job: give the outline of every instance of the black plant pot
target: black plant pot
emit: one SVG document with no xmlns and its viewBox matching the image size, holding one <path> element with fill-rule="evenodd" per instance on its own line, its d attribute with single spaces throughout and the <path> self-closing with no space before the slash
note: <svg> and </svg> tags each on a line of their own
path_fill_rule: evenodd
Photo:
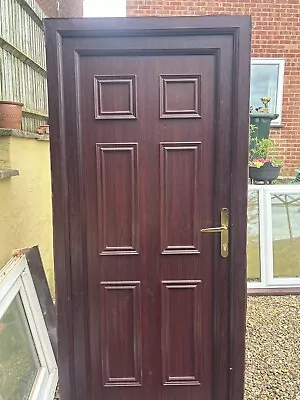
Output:
<svg viewBox="0 0 300 400">
<path fill-rule="evenodd" d="M 273 166 L 270 162 L 266 162 L 263 166 L 259 168 L 255 167 L 249 167 L 249 177 L 253 183 L 262 182 L 265 184 L 272 183 L 272 181 L 278 178 L 280 171 L 281 167 L 279 166 Z"/>
</svg>

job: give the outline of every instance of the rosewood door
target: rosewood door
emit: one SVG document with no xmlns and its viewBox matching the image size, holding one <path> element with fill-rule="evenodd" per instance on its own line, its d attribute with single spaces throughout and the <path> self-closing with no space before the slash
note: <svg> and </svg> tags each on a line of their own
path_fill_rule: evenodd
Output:
<svg viewBox="0 0 300 400">
<path fill-rule="evenodd" d="M 59 347 L 62 400 L 230 400 L 242 399 L 244 335 L 245 261 L 250 23 L 247 17 L 203 17 L 199 18 L 46 21 L 47 32 L 52 166 L 54 205 L 54 225 L 59 325 Z M 221 257 L 219 233 L 201 233 L 202 228 L 220 226 L 220 212 L 223 207 L 230 209 L 230 245 L 228 257 Z"/>
</svg>

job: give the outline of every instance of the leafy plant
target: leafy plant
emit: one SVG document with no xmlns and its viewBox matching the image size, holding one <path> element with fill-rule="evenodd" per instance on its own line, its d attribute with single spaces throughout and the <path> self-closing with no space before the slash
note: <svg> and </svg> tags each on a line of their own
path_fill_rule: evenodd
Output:
<svg viewBox="0 0 300 400">
<path fill-rule="evenodd" d="M 257 128 L 254 125 L 250 125 L 250 141 L 249 162 L 249 166 L 258 168 L 262 167 L 265 163 L 269 163 L 275 167 L 283 166 L 282 160 L 274 155 L 277 149 L 275 144 L 273 140 L 268 138 L 259 139 L 255 136 L 254 136 Z"/>
</svg>

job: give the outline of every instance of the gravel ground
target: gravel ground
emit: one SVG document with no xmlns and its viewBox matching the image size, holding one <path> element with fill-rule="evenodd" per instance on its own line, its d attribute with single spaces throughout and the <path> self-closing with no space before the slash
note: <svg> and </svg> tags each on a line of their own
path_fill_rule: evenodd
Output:
<svg viewBox="0 0 300 400">
<path fill-rule="evenodd" d="M 244 400 L 300 400 L 300 296 L 259 296 L 255 297 L 248 297 L 246 348 L 246 360 L 245 393 Z M 58 392 L 53 400 L 59 400 Z"/>
<path fill-rule="evenodd" d="M 248 297 L 246 349 L 246 383 L 244 400 L 300 400 L 300 296 L 259 296 L 257 297 Z"/>
</svg>

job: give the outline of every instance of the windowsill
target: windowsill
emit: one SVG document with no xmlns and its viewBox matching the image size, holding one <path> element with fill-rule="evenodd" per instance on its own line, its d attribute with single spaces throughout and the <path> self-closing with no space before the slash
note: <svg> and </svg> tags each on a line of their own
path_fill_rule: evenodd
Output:
<svg viewBox="0 0 300 400">
<path fill-rule="evenodd" d="M 272 129 L 282 128 L 285 126 L 282 124 L 278 124 L 280 125 L 270 125 L 271 130 Z"/>
<path fill-rule="evenodd" d="M 0 169 L 0 180 L 8 179 L 14 176 L 18 176 L 19 175 L 19 171 L 14 169 Z"/>
<path fill-rule="evenodd" d="M 23 138 L 40 140 L 41 141 L 49 141 L 49 135 L 47 134 L 42 135 L 35 133 L 23 131 L 22 130 L 12 129 L 0 128 L 0 137 L 3 136 L 10 136 Z"/>
<path fill-rule="evenodd" d="M 250 296 L 275 296 L 300 295 L 300 287 L 296 287 L 292 288 L 248 288 L 247 291 L 247 295 Z"/>
</svg>

